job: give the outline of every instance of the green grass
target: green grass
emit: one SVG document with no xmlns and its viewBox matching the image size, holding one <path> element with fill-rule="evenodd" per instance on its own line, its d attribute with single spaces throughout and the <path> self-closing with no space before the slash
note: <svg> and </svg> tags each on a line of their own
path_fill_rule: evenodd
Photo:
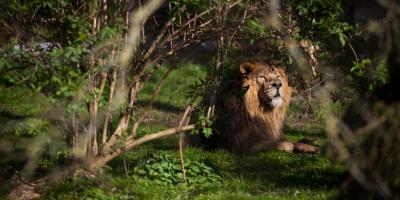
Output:
<svg viewBox="0 0 400 200">
<path fill-rule="evenodd" d="M 333 163 L 323 155 L 314 155 L 296 154 L 279 151 L 268 151 L 246 156 L 233 154 L 224 150 L 204 151 L 198 148 L 186 148 L 184 156 L 187 160 L 203 163 L 212 169 L 222 180 L 208 184 L 160 184 L 153 180 L 140 176 L 133 171 L 136 166 L 146 166 L 146 162 L 155 154 L 160 155 L 167 155 L 173 158 L 178 158 L 177 137 L 172 136 L 145 144 L 118 157 L 108 164 L 95 179 L 73 178 L 53 187 L 42 199 L 219 199 L 326 199 L 334 195 L 340 186 L 346 170 L 343 166 Z M 178 118 L 187 102 L 186 95 L 190 85 L 207 74 L 204 66 L 191 64 L 179 66 L 168 78 L 144 124 L 139 130 L 140 136 L 175 126 Z M 316 137 L 316 145 L 323 146 L 326 139 L 320 120 L 307 119 L 303 118 L 304 108 L 304 103 L 300 101 L 294 101 L 289 110 L 285 130 L 285 134 L 288 139 L 294 141 L 307 137 Z M 154 91 L 157 81 L 167 69 L 164 65 L 160 70 L 144 88 L 144 92 L 139 97 L 139 110 L 148 104 L 150 94 Z"/>
<path fill-rule="evenodd" d="M 200 79 L 205 77 L 207 73 L 205 67 L 201 65 L 194 64 L 178 65 L 176 70 L 172 71 L 167 78 L 159 95 L 155 102 L 154 107 L 160 110 L 171 111 L 178 111 L 183 108 L 188 102 L 187 96 L 190 86 Z M 145 83 L 143 91 L 139 96 L 139 105 L 145 105 L 149 100 L 151 95 L 154 91 L 157 85 L 158 81 L 163 75 L 167 70 L 167 66 L 163 65 L 157 73 L 151 78 L 149 82 Z"/>
<path fill-rule="evenodd" d="M 322 155 L 309 155 L 295 154 L 278 151 L 269 151 L 247 156 L 235 155 L 223 150 L 217 150 L 206 152 L 197 148 L 185 148 L 185 159 L 205 163 L 210 167 L 220 176 L 222 181 L 204 186 L 183 184 L 169 185 L 158 184 L 154 181 L 134 176 L 133 168 L 138 165 L 143 165 L 155 153 L 161 155 L 168 155 L 173 158 L 178 158 L 178 153 L 176 149 L 159 149 L 160 142 L 147 144 L 133 151 L 128 152 L 109 163 L 108 170 L 94 180 L 80 179 L 67 181 L 51 190 L 43 199 L 78 199 L 82 197 L 96 199 L 184 199 L 192 198 L 199 199 L 325 199 L 334 195 L 344 176 L 344 167 L 333 163 Z M 125 159 L 128 170 L 128 175 L 125 174 L 123 159 Z M 165 143 L 177 142 L 170 140 Z"/>
</svg>

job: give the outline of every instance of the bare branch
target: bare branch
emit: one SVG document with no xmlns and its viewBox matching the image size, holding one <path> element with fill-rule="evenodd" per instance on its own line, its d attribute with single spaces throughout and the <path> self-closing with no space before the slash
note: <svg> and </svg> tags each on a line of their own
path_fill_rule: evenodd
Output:
<svg viewBox="0 0 400 200">
<path fill-rule="evenodd" d="M 127 115 L 121 117 L 117 127 L 115 131 L 113 133 L 109 139 L 103 146 L 102 150 L 102 154 L 110 153 L 109 152 L 110 150 L 113 145 L 115 145 L 118 140 L 118 139 L 126 129 L 128 125 L 129 119 Z"/>
<path fill-rule="evenodd" d="M 146 52 L 143 57 L 143 60 L 147 60 L 149 57 L 154 51 L 159 44 L 162 39 L 167 31 L 172 25 L 175 18 L 172 18 L 166 23 L 157 37 L 150 46 Z"/>
<path fill-rule="evenodd" d="M 357 62 L 359 62 L 359 59 L 355 50 L 350 41 L 349 40 L 348 44 L 353 54 L 355 59 L 356 59 Z"/>
<path fill-rule="evenodd" d="M 125 145 L 124 149 L 130 149 L 134 147 L 149 141 L 160 138 L 175 134 L 182 131 L 187 131 L 191 130 L 195 128 L 195 125 L 193 124 L 185 126 L 179 128 L 179 127 L 169 129 L 155 133 L 141 137 L 141 138 L 134 140 L 130 140 L 125 143 Z"/>
<path fill-rule="evenodd" d="M 136 11 L 134 15 L 132 15 L 131 20 L 131 25 L 128 38 L 127 44 L 123 50 L 120 57 L 120 65 L 124 67 L 128 66 L 131 61 L 133 53 L 136 52 L 140 35 L 142 26 L 147 20 L 151 14 L 161 6 L 164 1 L 165 0 L 151 0 L 153 1 L 149 1 Z"/>
<path fill-rule="evenodd" d="M 184 164 L 184 155 L 183 151 L 184 147 L 184 136 L 183 132 L 180 132 L 179 139 L 179 146 L 180 162 L 183 174 L 183 179 L 186 183 L 186 172 Z M 185 110 L 185 111 L 179 123 L 178 128 L 179 129 L 180 129 L 185 121 L 191 110 L 191 104 L 189 104 Z M 187 120 L 186 125 L 189 123 L 189 120 Z"/>
<path fill-rule="evenodd" d="M 181 131 L 187 131 L 191 130 L 195 128 L 195 124 L 191 124 L 180 128 L 173 128 L 147 135 L 135 140 L 127 140 L 125 143 L 124 147 L 116 150 L 106 156 L 102 157 L 100 157 L 95 161 L 90 164 L 89 168 L 92 170 L 96 170 L 100 167 L 104 166 L 104 164 L 116 157 L 122 153 L 142 144 L 150 141 L 168 136 L 175 134 Z"/>
</svg>

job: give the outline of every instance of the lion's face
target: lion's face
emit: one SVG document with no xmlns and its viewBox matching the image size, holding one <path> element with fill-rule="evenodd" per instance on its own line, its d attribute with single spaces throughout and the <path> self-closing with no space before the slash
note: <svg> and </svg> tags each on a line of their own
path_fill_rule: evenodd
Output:
<svg viewBox="0 0 400 200">
<path fill-rule="evenodd" d="M 243 84 L 251 85 L 253 87 L 257 87 L 258 95 L 260 101 L 272 108 L 277 108 L 282 105 L 285 95 L 285 90 L 288 86 L 287 80 L 283 68 L 271 66 L 267 65 L 263 63 L 256 63 L 245 62 L 240 66 L 240 70 L 244 78 Z"/>
</svg>

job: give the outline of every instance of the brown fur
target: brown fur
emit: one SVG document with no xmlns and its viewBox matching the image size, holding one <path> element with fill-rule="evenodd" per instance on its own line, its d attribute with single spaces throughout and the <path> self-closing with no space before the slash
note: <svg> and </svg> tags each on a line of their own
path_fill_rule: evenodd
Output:
<svg viewBox="0 0 400 200">
<path fill-rule="evenodd" d="M 248 153 L 270 148 L 280 148 L 279 144 L 283 137 L 283 127 L 284 117 L 290 101 L 291 91 L 283 68 L 278 68 L 274 66 L 269 66 L 265 63 L 254 61 L 245 62 L 240 65 L 240 70 L 242 77 L 241 86 L 248 89 L 243 96 L 239 97 L 232 94 L 228 96 L 223 103 L 223 109 L 226 114 L 231 116 L 229 124 L 222 133 L 222 138 L 227 141 L 230 149 L 240 153 Z M 282 84 L 281 89 L 283 93 L 282 102 L 279 107 L 273 107 L 262 99 L 269 98 L 268 93 L 263 93 L 262 88 L 257 80 L 260 75 L 273 79 L 264 81 L 267 85 L 279 79 Z M 290 152 L 293 147 L 288 147 Z"/>
<path fill-rule="evenodd" d="M 213 125 L 213 133 L 209 139 L 201 135 L 192 135 L 186 138 L 186 144 L 193 145 L 199 145 L 207 149 L 224 147 L 238 153 L 252 153 L 264 150 L 273 149 L 278 149 L 290 152 L 303 153 L 320 153 L 318 148 L 304 143 L 285 141 L 283 133 L 283 126 L 285 114 L 290 102 L 292 90 L 288 83 L 284 69 L 281 67 L 270 66 L 260 61 L 248 61 L 242 63 L 236 76 L 222 82 L 216 104 L 216 119 Z M 206 97 L 202 102 L 210 102 L 210 99 Z"/>
</svg>

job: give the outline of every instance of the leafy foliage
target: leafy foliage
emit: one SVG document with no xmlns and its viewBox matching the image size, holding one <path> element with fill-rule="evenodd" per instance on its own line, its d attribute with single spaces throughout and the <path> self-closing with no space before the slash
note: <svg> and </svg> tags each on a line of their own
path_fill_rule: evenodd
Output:
<svg viewBox="0 0 400 200">
<path fill-rule="evenodd" d="M 153 155 L 144 163 L 134 168 L 135 176 L 146 177 L 151 180 L 153 180 L 157 183 L 162 184 L 176 184 L 183 183 L 183 174 L 179 159 L 175 159 L 170 157 L 166 155 Z M 221 177 L 216 174 L 213 169 L 208 166 L 204 163 L 197 161 L 192 161 L 187 158 L 184 162 L 186 172 L 187 184 L 192 185 L 206 185 L 212 183 L 220 182 Z"/>
<path fill-rule="evenodd" d="M 247 22 L 244 27 L 244 32 L 248 34 L 252 39 L 250 40 L 250 44 L 254 44 L 256 41 L 253 39 L 258 38 L 266 38 L 270 36 L 271 34 L 271 29 L 268 29 L 260 20 L 260 19 L 255 18 L 257 19 L 252 19 Z"/>
<path fill-rule="evenodd" d="M 0 69 L 3 72 L 0 78 L 0 82 L 6 85 L 20 85 L 31 89 L 36 92 L 43 92 L 56 98 L 71 97 L 80 85 L 81 71 L 78 64 L 83 54 L 88 52 L 88 50 L 79 46 L 68 46 L 64 48 L 60 48 L 56 47 L 52 49 L 45 49 L 35 48 L 29 49 L 22 45 L 16 43 L 12 43 L 7 47 L 0 50 Z M 46 47 L 51 47 L 52 43 L 45 43 Z"/>
<path fill-rule="evenodd" d="M 196 114 L 196 119 L 195 117 L 196 123 L 196 128 L 192 130 L 192 134 L 200 134 L 206 137 L 207 138 L 211 136 L 212 134 L 212 128 L 211 128 L 213 121 L 207 117 L 205 111 L 206 111 L 206 107 L 200 107 L 199 106 L 198 111 Z"/>
<path fill-rule="evenodd" d="M 32 118 L 30 119 L 28 119 L 22 122 L 17 125 L 15 131 L 15 135 L 16 137 L 27 136 L 36 136 L 41 134 L 48 128 L 49 124 L 50 123 L 46 120 L 44 120 Z"/>
<path fill-rule="evenodd" d="M 340 42 L 343 47 L 348 39 L 348 34 L 354 30 L 353 27 L 342 19 L 343 14 L 343 10 L 342 1 L 330 0 L 308 0 L 304 1 L 299 1 L 295 7 L 297 13 L 298 19 L 298 24 L 300 28 L 300 37 L 304 37 L 310 39 L 330 40 L 333 37 L 337 38 Z"/>
<path fill-rule="evenodd" d="M 388 82 L 388 77 L 387 64 L 385 60 L 380 60 L 379 62 L 375 63 L 370 59 L 366 58 L 367 59 L 363 59 L 360 61 L 354 61 L 353 63 L 353 67 L 349 70 L 354 74 L 354 78 L 358 81 L 363 83 L 367 82 L 369 84 L 364 84 L 368 89 L 370 91 L 374 90 L 376 87 L 381 86 Z M 376 65 L 376 67 L 373 66 Z"/>
</svg>

